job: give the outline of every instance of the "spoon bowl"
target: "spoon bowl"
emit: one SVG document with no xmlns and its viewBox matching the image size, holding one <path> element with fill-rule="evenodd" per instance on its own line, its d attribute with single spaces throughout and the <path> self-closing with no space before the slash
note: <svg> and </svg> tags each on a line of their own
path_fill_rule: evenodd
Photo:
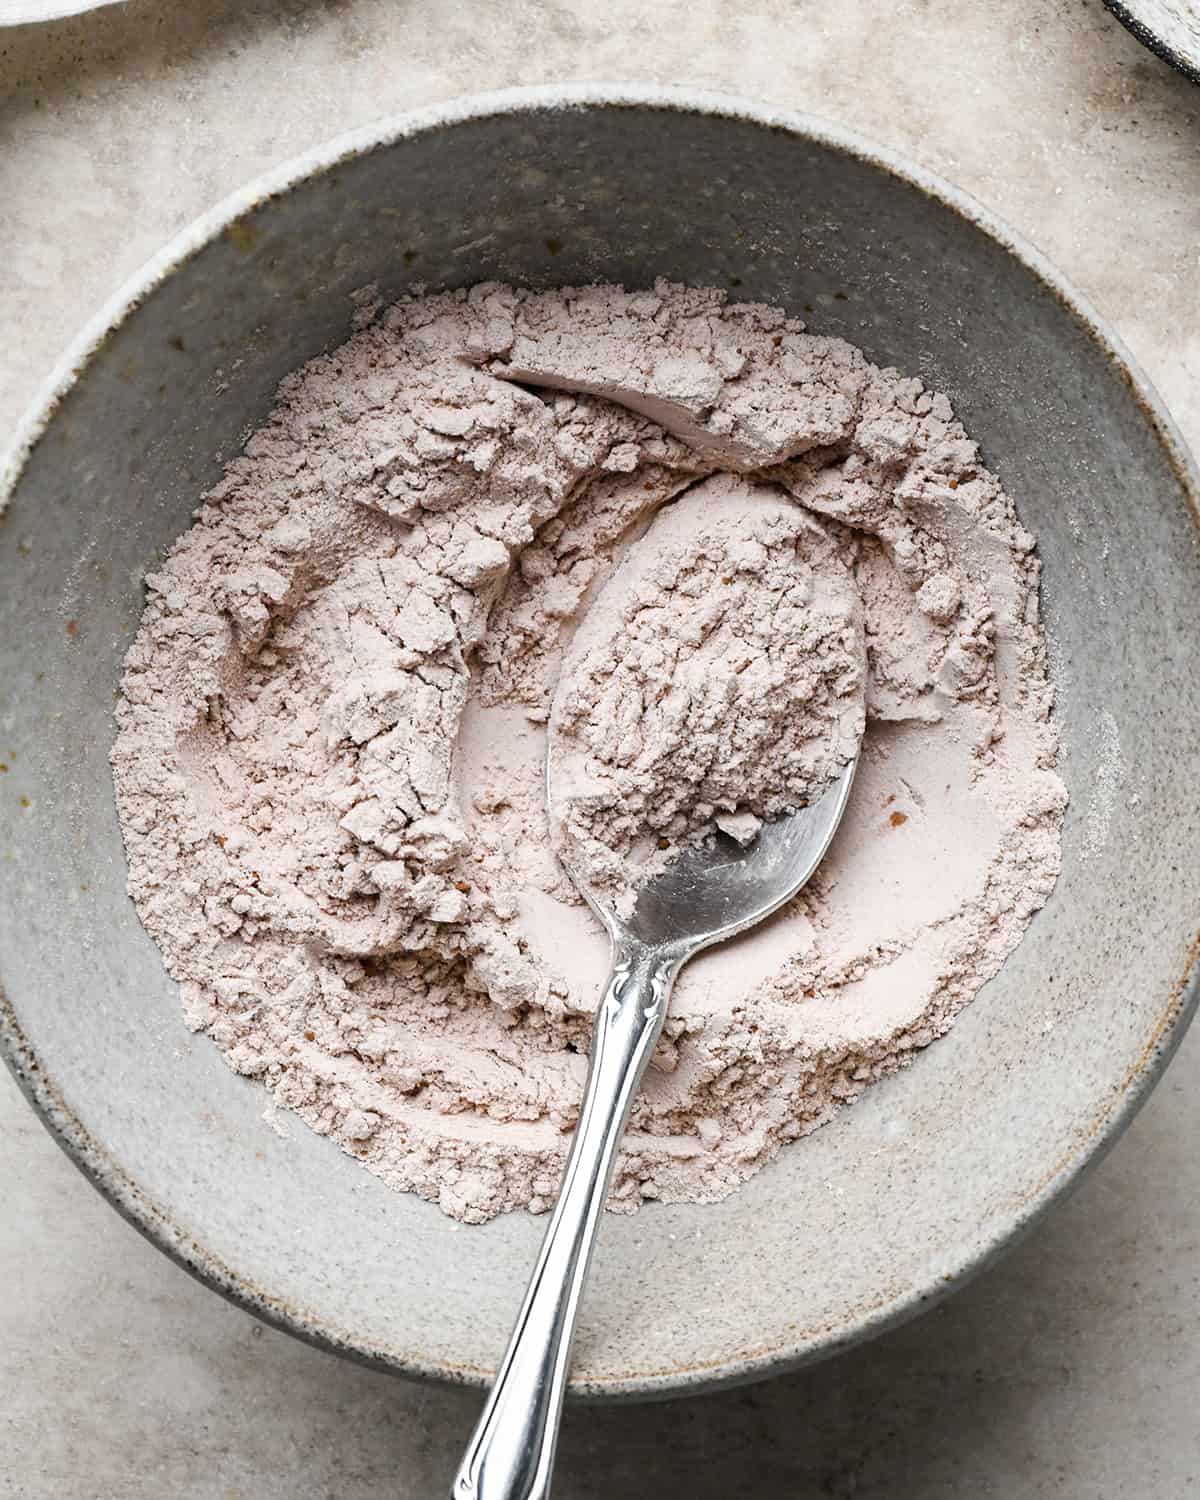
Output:
<svg viewBox="0 0 1200 1500">
<path fill-rule="evenodd" d="M 752 841 L 744 845 L 719 830 L 709 842 L 684 849 L 666 868 L 640 886 L 632 912 L 624 920 L 611 902 L 593 889 L 571 865 L 565 848 L 560 856 L 577 886 L 616 943 L 625 940 L 681 952 L 684 958 L 758 924 L 785 903 L 805 885 L 827 851 L 848 802 L 857 762 L 856 754 L 813 802 L 794 812 L 765 823 Z M 552 822 L 554 815 L 553 786 L 548 787 Z"/>
</svg>

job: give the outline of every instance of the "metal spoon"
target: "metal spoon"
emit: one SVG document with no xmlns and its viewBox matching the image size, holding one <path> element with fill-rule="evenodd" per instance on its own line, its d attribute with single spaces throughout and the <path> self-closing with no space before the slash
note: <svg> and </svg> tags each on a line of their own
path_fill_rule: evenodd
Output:
<svg viewBox="0 0 1200 1500">
<path fill-rule="evenodd" d="M 857 762 L 857 755 L 813 804 L 763 826 L 749 847 L 719 833 L 711 844 L 688 849 L 640 889 L 632 915 L 625 921 L 568 864 L 568 872 L 606 928 L 612 943 L 611 973 L 597 1012 L 588 1080 L 562 1184 L 516 1324 L 494 1385 L 453 1484 L 451 1500 L 545 1500 L 549 1491 L 574 1331 L 595 1238 L 624 1127 L 644 1069 L 661 1033 L 672 985 L 682 965 L 696 953 L 761 921 L 804 887 L 827 850 L 846 806 Z M 551 820 L 556 821 L 552 762 L 546 778 Z"/>
</svg>

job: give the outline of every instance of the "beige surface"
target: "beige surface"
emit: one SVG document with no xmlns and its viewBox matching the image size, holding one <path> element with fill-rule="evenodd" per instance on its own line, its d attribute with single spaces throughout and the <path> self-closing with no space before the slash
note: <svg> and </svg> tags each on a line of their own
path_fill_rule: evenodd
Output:
<svg viewBox="0 0 1200 1500">
<path fill-rule="evenodd" d="M 1200 91 L 1138 47 L 1095 0 L 825 0 L 821 4 L 419 0 L 134 0 L 75 20 L 0 33 L 0 420 L 7 429 L 80 322 L 169 235 L 238 184 L 333 134 L 395 111 L 485 87 L 573 78 L 633 78 L 725 88 L 828 116 L 902 151 L 976 195 L 1043 249 L 1113 321 L 1200 449 Z M 1200 1354 L 1200 1031 L 1127 1137 L 1078 1194 L 1003 1265 L 927 1318 L 833 1364 L 747 1391 L 655 1408 L 572 1413 L 562 1451 L 561 1499 L 617 1495 L 906 1497 L 1181 1496 L 1200 1490 L 1200 1436 L 1194 1418 Z M 355 1500 L 382 1492 L 408 1500 L 442 1493 L 478 1399 L 363 1373 L 258 1326 L 185 1277 L 116 1219 L 53 1148 L 6 1078 L 0 1082 L 0 1380 L 0 1494 L 47 1500 L 272 1497 Z"/>
</svg>

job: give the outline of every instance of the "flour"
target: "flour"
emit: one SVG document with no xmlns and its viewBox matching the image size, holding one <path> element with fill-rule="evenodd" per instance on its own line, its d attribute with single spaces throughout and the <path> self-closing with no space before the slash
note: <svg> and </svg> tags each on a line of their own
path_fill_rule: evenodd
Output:
<svg viewBox="0 0 1200 1500">
<path fill-rule="evenodd" d="M 1062 809 L 1032 541 L 942 398 L 774 311 L 663 283 L 648 293 L 601 287 L 533 295 L 492 284 L 378 308 L 365 298 L 353 338 L 283 381 L 274 409 L 147 584 L 147 610 L 126 662 L 112 763 L 135 903 L 181 989 L 187 1023 L 211 1036 L 234 1066 L 393 1185 L 419 1192 L 466 1221 L 552 1201 L 584 1078 L 592 1012 L 606 965 L 603 935 L 554 858 L 543 800 L 547 716 L 566 652 L 565 731 L 603 768 L 601 847 L 622 862 L 647 831 L 669 842 L 696 836 L 708 817 L 752 837 L 755 817 L 819 785 L 868 719 L 853 801 L 834 847 L 807 891 L 756 933 L 700 957 L 684 970 L 616 1172 L 612 1204 L 718 1197 L 941 1033 L 1010 951 L 1054 884 Z M 666 688 L 673 782 L 662 737 L 644 741 L 621 693 Z M 626 584 L 651 613 L 618 607 Z"/>
<path fill-rule="evenodd" d="M 715 827 L 748 844 L 763 820 L 806 805 L 856 752 L 863 728 L 866 669 L 861 603 L 849 568 L 831 534 L 778 489 L 721 473 L 663 510 L 589 610 L 565 657 L 551 725 L 550 758 L 556 816 L 553 832 L 566 864 L 627 915 L 642 881 L 666 866 L 682 847 L 711 838 Z"/>
</svg>

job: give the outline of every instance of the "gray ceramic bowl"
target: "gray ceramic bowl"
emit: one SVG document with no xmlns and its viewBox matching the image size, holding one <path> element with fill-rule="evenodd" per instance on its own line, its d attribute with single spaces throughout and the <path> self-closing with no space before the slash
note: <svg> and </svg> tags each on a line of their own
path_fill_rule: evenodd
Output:
<svg viewBox="0 0 1200 1500">
<path fill-rule="evenodd" d="M 1195 474 L 1152 392 L 1113 339 L 1038 255 L 949 188 L 830 127 L 723 99 L 635 89 L 588 88 L 504 94 L 413 116 L 341 142 L 230 201 L 176 241 L 87 329 L 36 408 L 6 475 L 11 507 L 0 533 L 0 798 L 0 939 L 4 1047 L 18 1078 L 62 1144 L 116 1207 L 189 1270 L 263 1317 L 314 1341 L 399 1371 L 478 1383 L 492 1373 L 544 1224 L 523 1214 L 466 1230 L 416 1198 L 396 1195 L 298 1122 L 264 1117 L 265 1095 L 184 1028 L 176 995 L 130 904 L 106 761 L 119 665 L 142 608 L 141 577 L 187 523 L 192 503 L 267 410 L 281 375 L 347 336 L 351 291 L 375 280 L 390 297 L 417 280 L 441 286 L 497 277 L 541 285 L 604 278 L 640 286 L 661 274 L 780 304 L 948 392 L 1040 538 L 1066 777 L 1072 792 L 1061 884 L 1015 955 L 946 1039 L 716 1207 L 654 1206 L 606 1222 L 578 1347 L 574 1387 L 593 1396 L 636 1396 L 752 1378 L 826 1355 L 927 1306 L 1013 1241 L 1124 1127 L 1178 1041 L 1195 999 L 1200 823 L 1192 759 L 1200 730 L 1192 641 L 1200 607 Z"/>
</svg>

